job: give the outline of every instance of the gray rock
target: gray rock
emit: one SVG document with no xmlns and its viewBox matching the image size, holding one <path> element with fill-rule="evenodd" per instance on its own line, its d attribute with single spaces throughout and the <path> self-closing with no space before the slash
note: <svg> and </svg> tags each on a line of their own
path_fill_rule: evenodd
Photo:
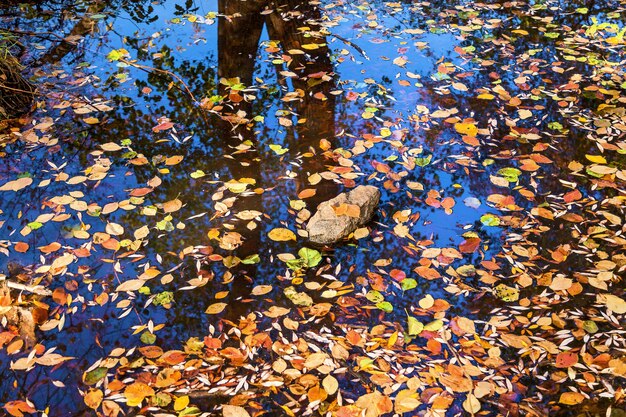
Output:
<svg viewBox="0 0 626 417">
<path fill-rule="evenodd" d="M 306 227 L 310 241 L 319 244 L 330 244 L 335 243 L 347 236 L 358 228 L 370 221 L 380 200 L 381 192 L 377 187 L 371 186 L 359 186 L 349 192 L 340 194 L 332 199 L 324 202 L 319 205 L 316 212 L 309 221 Z M 333 207 L 341 207 L 340 212 L 347 207 L 351 215 L 345 214 L 338 215 Z M 357 215 L 354 205 L 358 207 L 359 211 Z"/>
</svg>

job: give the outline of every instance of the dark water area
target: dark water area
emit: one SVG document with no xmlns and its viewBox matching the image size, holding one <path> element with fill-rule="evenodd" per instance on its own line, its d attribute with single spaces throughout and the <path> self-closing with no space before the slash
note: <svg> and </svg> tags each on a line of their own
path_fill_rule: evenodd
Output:
<svg viewBox="0 0 626 417">
<path fill-rule="evenodd" d="M 320 326 L 347 325 L 369 327 L 392 322 L 401 332 L 411 311 L 429 321 L 435 316 L 419 309 L 418 302 L 428 295 L 451 304 L 447 314 L 465 317 L 482 324 L 507 303 L 490 292 L 491 283 L 474 272 L 459 275 L 459 268 L 471 265 L 513 285 L 534 259 L 516 260 L 508 249 L 531 227 L 525 217 L 536 207 L 554 204 L 550 196 L 569 191 L 567 183 L 579 183 L 583 198 L 598 201 L 624 195 L 624 182 L 603 189 L 567 167 L 597 151 L 586 122 L 572 117 L 550 88 L 570 83 L 577 72 L 582 86 L 598 67 L 588 57 L 623 63 L 623 45 L 596 52 L 590 43 L 586 61 L 563 64 L 567 71 L 547 72 L 568 45 L 561 42 L 574 31 L 600 20 L 624 27 L 623 5 L 613 2 L 550 2 L 473 4 L 468 2 L 311 2 L 292 0 L 269 3 L 250 1 L 66 2 L 59 0 L 0 6 L 0 29 L 19 33 L 26 48 L 21 59 L 31 80 L 43 91 L 20 139 L 6 142 L 0 150 L 0 184 L 26 176 L 34 181 L 28 188 L 0 193 L 0 273 L 8 274 L 12 262 L 28 268 L 50 288 L 72 297 L 45 301 L 56 326 L 37 331 L 38 344 L 72 359 L 52 367 L 37 366 L 28 372 L 10 369 L 18 355 L 0 353 L 0 403 L 27 398 L 51 417 L 96 414 L 83 403 L 84 372 L 116 349 L 156 344 L 165 351 L 181 349 L 190 338 L 202 339 L 241 317 L 273 306 L 294 307 L 283 291 L 295 278 L 281 258 L 309 245 L 303 235 L 302 206 L 312 212 L 319 203 L 360 184 L 376 185 L 383 191 L 379 209 L 365 237 L 322 249 L 322 267 L 304 272 L 306 283 L 339 281 L 358 304 L 341 306 L 318 290 L 308 291 L 316 303 L 333 303 L 334 318 L 308 322 L 303 328 L 316 332 Z M 549 252 L 572 242 L 572 224 L 557 218 L 536 234 L 543 259 L 536 258 L 538 271 L 550 269 Z M 588 90 L 575 104 L 575 113 L 591 117 L 603 100 Z M 500 85 L 509 97 L 521 97 L 532 118 L 481 94 L 497 97 Z M 541 170 L 523 170 L 502 187 L 492 177 L 538 160 Z M 489 196 L 531 192 L 533 198 L 516 197 L 513 210 L 502 210 Z M 571 277 L 587 269 L 573 256 L 556 267 Z M 459 122 L 479 127 L 480 143 L 461 139 Z M 139 291 L 115 292 L 117 286 L 141 275 L 147 284 Z M 625 148 L 605 154 L 608 165 L 624 170 Z M 298 236 L 286 241 L 273 241 L 267 234 L 275 228 L 288 228 Z M 428 248 L 454 248 L 458 258 L 419 255 Z M 64 253 L 73 255 L 72 262 L 55 273 L 45 268 Z M 393 310 L 384 312 L 367 295 L 378 289 Z M 520 297 L 533 300 L 545 289 L 523 284 Z M 116 251 L 97 243 L 97 231 L 115 239 Z M 477 250 L 457 251 L 467 239 L 481 239 Z M 417 287 L 403 291 L 398 275 L 417 280 Z M 222 314 L 205 314 L 206 308 L 217 302 L 227 304 Z M 592 299 L 553 307 L 585 310 Z M 162 204 L 178 198 L 183 206 L 165 214 Z M 261 298 L 250 293 L 258 285 L 271 285 L 272 290 Z M 466 413 L 458 399 L 445 415 Z M 62 246 L 51 254 L 37 248 L 55 242 Z M 482 261 L 496 261 L 502 269 L 487 272 Z M 622 270 L 615 269 L 615 284 L 623 294 Z M 583 214 L 595 210 L 591 201 L 575 210 Z M 543 397 L 544 405 L 553 405 L 556 392 Z M 496 405 L 482 407 L 486 415 L 496 415 Z M 455 204 L 447 212 L 440 204 L 447 198 Z M 613 64 L 615 79 L 623 76 L 623 68 Z M 144 225 L 149 229 L 148 237 L 136 238 Z M 27 242 L 27 250 L 15 250 L 16 242 Z M 435 280 L 419 274 L 423 274 L 438 271 Z M 502 353 L 514 362 L 515 352 Z M 515 118 L 518 137 L 511 134 Z M 269 406 L 270 415 L 281 414 Z"/>
</svg>

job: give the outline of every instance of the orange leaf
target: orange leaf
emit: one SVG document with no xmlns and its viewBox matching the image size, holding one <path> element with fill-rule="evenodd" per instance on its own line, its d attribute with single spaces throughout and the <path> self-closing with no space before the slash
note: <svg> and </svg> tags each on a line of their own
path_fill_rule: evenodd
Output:
<svg viewBox="0 0 626 417">
<path fill-rule="evenodd" d="M 90 408 L 95 409 L 97 409 L 100 405 L 102 401 L 103 397 L 103 392 L 99 389 L 90 389 L 85 396 L 84 399 L 85 404 Z"/>
<path fill-rule="evenodd" d="M 163 203 L 163 209 L 165 213 L 170 213 L 178 211 L 182 206 L 182 202 L 178 199 L 174 199 Z"/>
<path fill-rule="evenodd" d="M 35 413 L 36 409 L 28 403 L 24 401 L 18 400 L 9 402 L 4 405 L 4 409 L 10 414 L 15 417 L 24 417 L 24 412 L 29 413 Z"/>
<path fill-rule="evenodd" d="M 61 248 L 61 244 L 57 242 L 53 242 L 45 246 L 38 247 L 38 248 L 42 253 L 46 254 L 54 252 L 60 249 Z"/>
<path fill-rule="evenodd" d="M 132 407 L 139 406 L 144 399 L 144 398 L 149 397 L 154 395 L 154 391 L 151 387 L 144 383 L 140 382 L 135 382 L 132 384 L 127 386 L 124 391 L 127 401 L 127 405 Z"/>
<path fill-rule="evenodd" d="M 569 351 L 567 352 L 563 352 L 559 353 L 556 357 L 555 365 L 559 368 L 566 368 L 572 366 L 578 362 L 578 355 L 574 352 Z"/>
<path fill-rule="evenodd" d="M 561 394 L 559 401 L 559 403 L 567 405 L 576 405 L 581 403 L 585 398 L 581 393 L 575 392 L 566 392 Z"/>
<path fill-rule="evenodd" d="M 302 199 L 308 198 L 313 196 L 316 194 L 316 190 L 314 189 L 312 189 L 308 188 L 310 189 L 305 189 L 301 191 L 298 195 L 299 198 Z"/>
<path fill-rule="evenodd" d="M 24 253 L 28 251 L 29 247 L 29 246 L 27 243 L 23 242 L 17 242 L 14 246 L 15 251 L 16 251 L 20 253 Z"/>
</svg>

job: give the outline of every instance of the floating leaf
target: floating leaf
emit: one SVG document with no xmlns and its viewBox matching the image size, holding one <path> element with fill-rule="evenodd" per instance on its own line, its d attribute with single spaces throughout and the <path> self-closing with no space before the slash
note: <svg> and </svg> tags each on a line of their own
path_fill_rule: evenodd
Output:
<svg viewBox="0 0 626 417">
<path fill-rule="evenodd" d="M 513 302 L 519 300 L 519 290 L 515 288 L 508 286 L 504 284 L 500 284 L 494 288 L 495 295 L 504 301 L 509 302 Z"/>
<path fill-rule="evenodd" d="M 243 408 L 239 406 L 228 405 L 224 405 L 222 409 L 222 413 L 223 417 L 250 417 L 250 414 Z"/>
<path fill-rule="evenodd" d="M 424 329 L 424 324 L 418 320 L 414 317 L 410 316 L 409 315 L 407 319 L 408 325 L 407 332 L 409 336 L 416 336 L 420 334 Z"/>
<path fill-rule="evenodd" d="M 205 310 L 205 313 L 210 314 L 218 314 L 222 312 L 225 308 L 228 305 L 225 303 L 215 303 L 211 305 Z"/>
<path fill-rule="evenodd" d="M 124 394 L 127 400 L 126 404 L 132 407 L 139 406 L 146 397 L 154 396 L 154 391 L 151 387 L 146 384 L 142 382 L 135 382 L 125 387 Z"/>
<path fill-rule="evenodd" d="M 304 260 L 307 267 L 312 268 L 316 266 L 321 262 L 322 258 L 321 253 L 317 250 L 304 247 L 298 251 L 298 255 Z"/>
<path fill-rule="evenodd" d="M 467 121 L 463 121 L 465 122 L 459 122 L 454 125 L 457 132 L 461 134 L 467 136 L 474 137 L 476 136 L 478 132 L 478 128 L 476 127 L 475 123 Z"/>
<path fill-rule="evenodd" d="M 18 191 L 25 188 L 33 183 L 33 179 L 29 177 L 23 177 L 16 180 L 7 182 L 0 187 L 0 191 Z"/>
<path fill-rule="evenodd" d="M 108 368 L 103 367 L 99 367 L 88 372 L 84 373 L 83 378 L 84 383 L 88 385 L 93 385 L 104 378 L 105 378 L 108 372 Z"/>
<path fill-rule="evenodd" d="M 296 236 L 295 233 L 288 229 L 284 228 L 276 228 L 271 230 L 268 234 L 268 236 L 271 240 L 276 241 L 285 241 L 296 240 Z"/>
<path fill-rule="evenodd" d="M 384 301 L 376 304 L 376 307 L 384 311 L 385 312 L 389 313 L 393 311 L 393 306 L 390 302 Z"/>
<path fill-rule="evenodd" d="M 481 216 L 480 220 L 483 225 L 488 226 L 499 226 L 501 222 L 500 218 L 497 216 L 493 214 L 489 213 L 486 214 Z"/>
<path fill-rule="evenodd" d="M 402 280 L 400 284 L 403 291 L 406 291 L 417 287 L 417 282 L 415 279 L 409 278 L 404 278 L 406 279 Z"/>
<path fill-rule="evenodd" d="M 278 155 L 282 155 L 289 151 L 289 149 L 288 148 L 284 148 L 280 145 L 276 144 L 270 144 L 269 146 L 271 150 L 275 152 Z"/>
</svg>

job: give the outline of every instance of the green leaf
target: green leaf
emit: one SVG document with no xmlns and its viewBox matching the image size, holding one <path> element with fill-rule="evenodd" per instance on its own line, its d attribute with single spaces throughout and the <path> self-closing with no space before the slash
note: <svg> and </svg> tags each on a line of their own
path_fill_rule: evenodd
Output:
<svg viewBox="0 0 626 417">
<path fill-rule="evenodd" d="M 467 264 L 469 265 L 463 265 L 457 268 L 456 271 L 459 275 L 466 277 L 472 276 L 476 274 L 476 270 L 474 266 L 475 265 L 471 265 Z"/>
<path fill-rule="evenodd" d="M 299 258 L 297 259 L 293 259 L 286 262 L 288 268 L 289 268 L 295 271 L 299 270 L 305 267 L 306 266 L 306 262 L 303 258 Z"/>
<path fill-rule="evenodd" d="M 127 56 L 129 56 L 129 52 L 125 49 L 121 48 L 122 49 L 113 50 L 107 55 L 107 59 L 112 62 L 114 61 L 118 61 L 123 58 Z"/>
<path fill-rule="evenodd" d="M 383 301 L 384 300 L 384 296 L 378 291 L 374 290 L 369 290 L 366 295 L 366 299 L 374 303 L 378 303 Z"/>
<path fill-rule="evenodd" d="M 42 223 L 34 221 L 35 222 L 32 222 L 28 223 L 28 227 L 32 230 L 36 230 L 42 227 L 43 225 Z"/>
<path fill-rule="evenodd" d="M 181 411 L 178 415 L 178 417 L 182 417 L 199 415 L 202 411 L 200 409 L 194 406 L 190 407 L 187 407 Z"/>
<path fill-rule="evenodd" d="M 312 305 L 313 301 L 311 297 L 307 294 L 303 292 L 297 292 L 293 286 L 290 286 L 286 288 L 285 287 L 284 292 L 285 296 L 292 301 L 295 305 L 299 306 L 308 307 Z"/>
<path fill-rule="evenodd" d="M 306 248 L 306 247 L 299 250 L 298 255 L 306 262 L 306 266 L 310 268 L 317 266 L 321 262 L 322 258 L 321 253 L 314 249 Z"/>
<path fill-rule="evenodd" d="M 155 343 L 157 338 L 154 334 L 148 331 L 146 331 L 140 336 L 140 340 L 145 344 L 146 344 L 150 345 Z"/>
<path fill-rule="evenodd" d="M 155 296 L 154 301 L 153 299 L 153 304 L 158 306 L 161 305 L 166 305 L 172 303 L 174 300 L 174 296 L 173 292 L 169 291 L 163 291 Z"/>
<path fill-rule="evenodd" d="M 260 262 L 260 258 L 258 254 L 248 255 L 245 259 L 244 258 L 241 262 L 241 263 L 250 265 L 251 264 L 256 264 Z"/>
<path fill-rule="evenodd" d="M 384 312 L 389 313 L 393 311 L 393 306 L 391 303 L 386 301 L 383 301 L 376 304 L 376 307 L 384 311 Z"/>
<path fill-rule="evenodd" d="M 269 146 L 271 150 L 273 150 L 277 155 L 281 155 L 285 154 L 289 149 L 288 148 L 284 148 L 280 145 L 276 144 L 270 144 Z"/>
<path fill-rule="evenodd" d="M 590 334 L 597 333 L 599 329 L 597 325 L 594 321 L 591 320 L 588 320 L 583 323 L 583 329 L 588 333 L 592 333 Z"/>
<path fill-rule="evenodd" d="M 169 215 L 162 220 L 156 223 L 156 226 L 158 230 L 166 231 L 169 232 L 175 230 L 174 226 L 171 221 L 172 217 Z"/>
<path fill-rule="evenodd" d="M 410 278 L 406 278 L 402 280 L 400 284 L 403 291 L 406 291 L 417 287 L 417 281 L 414 279 Z"/>
<path fill-rule="evenodd" d="M 499 217 L 493 214 L 489 213 L 488 213 L 480 217 L 480 219 L 481 223 L 486 226 L 496 226 L 500 225 L 501 222 Z"/>
<path fill-rule="evenodd" d="M 417 166 L 424 167 L 431 163 L 432 158 L 432 154 L 427 157 L 421 157 L 415 158 L 415 163 Z"/>
<path fill-rule="evenodd" d="M 498 171 L 498 175 L 502 176 L 510 182 L 513 183 L 518 181 L 519 177 L 522 173 L 519 169 L 510 167 L 508 168 L 503 168 Z"/>
<path fill-rule="evenodd" d="M 553 130 L 561 131 L 563 130 L 563 126 L 561 123 L 557 122 L 550 122 L 547 127 Z"/>
<path fill-rule="evenodd" d="M 196 179 L 200 178 L 205 176 L 206 174 L 204 171 L 200 170 L 196 170 L 190 174 L 191 178 Z"/>
<path fill-rule="evenodd" d="M 83 381 L 88 385 L 93 385 L 102 379 L 106 377 L 109 368 L 103 367 L 98 367 L 91 371 L 84 373 L 83 377 Z"/>
</svg>

